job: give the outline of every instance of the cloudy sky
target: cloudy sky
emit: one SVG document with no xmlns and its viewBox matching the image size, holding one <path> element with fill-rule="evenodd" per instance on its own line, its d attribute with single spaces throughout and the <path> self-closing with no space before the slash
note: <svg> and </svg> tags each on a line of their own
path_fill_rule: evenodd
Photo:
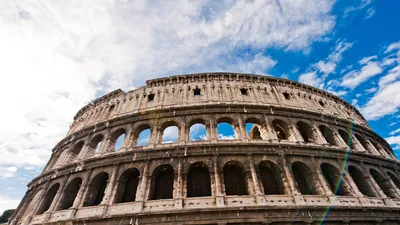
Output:
<svg viewBox="0 0 400 225">
<path fill-rule="evenodd" d="M 113 1 L 109 0 L 78 1 L 30 0 L 0 0 L 0 54 L 1 68 L 0 95 L 2 106 L 0 113 L 0 213 L 7 208 L 14 208 L 25 193 L 27 183 L 40 173 L 49 157 L 53 146 L 65 135 L 76 112 L 89 101 L 117 88 L 127 91 L 143 85 L 146 79 L 178 74 L 213 71 L 228 71 L 263 74 L 303 82 L 339 95 L 359 108 L 374 129 L 390 143 L 398 156 L 400 156 L 400 116 L 398 112 L 400 105 L 400 18 L 400 0 L 265 0 L 241 1 L 223 0 L 219 1 L 205 0 L 152 1 L 136 0 Z"/>
</svg>

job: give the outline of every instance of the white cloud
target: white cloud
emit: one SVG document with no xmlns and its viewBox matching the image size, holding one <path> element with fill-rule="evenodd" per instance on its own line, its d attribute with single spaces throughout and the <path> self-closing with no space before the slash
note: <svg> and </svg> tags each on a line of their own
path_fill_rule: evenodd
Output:
<svg viewBox="0 0 400 225">
<path fill-rule="evenodd" d="M 5 132 L 0 133 L 0 166 L 32 166 L 39 167 L 45 164 L 53 146 L 65 135 L 75 113 L 85 104 L 108 91 L 118 88 L 128 90 L 142 84 L 147 79 L 186 72 L 195 72 L 215 69 L 226 70 L 230 69 L 249 72 L 264 73 L 278 62 L 269 57 L 259 54 L 242 60 L 235 57 L 234 49 L 243 47 L 261 50 L 270 47 L 299 51 L 307 51 L 313 42 L 321 40 L 335 26 L 335 17 L 330 13 L 334 2 L 326 0 L 304 1 L 242 1 L 230 2 L 190 1 L 182 0 L 172 4 L 167 1 L 131 1 L 127 2 L 101 1 L 49 1 L 18 0 L 10 2 L 0 2 L 0 34 L 2 38 L 0 60 L 4 63 L 1 68 L 4 77 L 0 83 L 0 94 L 3 106 L 11 110 L 2 110 L 0 115 L 2 127 Z M 232 66 L 232 62 L 241 62 Z"/>
<path fill-rule="evenodd" d="M 368 6 L 372 3 L 372 0 L 361 0 L 360 4 L 356 6 L 352 6 L 347 8 L 348 9 L 345 9 L 344 13 L 344 17 L 347 17 L 351 12 L 361 10 Z M 367 15 L 366 17 L 371 13 L 369 13 L 367 11 Z"/>
<path fill-rule="evenodd" d="M 231 140 L 235 139 L 235 136 L 234 135 L 230 135 L 218 134 L 218 139 L 223 140 Z"/>
<path fill-rule="evenodd" d="M 371 87 L 373 88 L 365 89 L 366 94 L 367 93 L 373 93 L 377 91 L 379 89 L 375 87 Z"/>
<path fill-rule="evenodd" d="M 165 129 L 164 128 L 162 139 L 163 139 L 163 143 L 167 143 L 176 142 L 178 139 L 178 131 L 179 133 L 178 127 L 174 126 L 170 126 Z"/>
<path fill-rule="evenodd" d="M 14 177 L 17 173 L 17 167 L 13 166 L 9 167 L 0 167 L 0 179 L 3 178 L 7 178 Z"/>
<path fill-rule="evenodd" d="M 380 78 L 379 83 L 379 87 L 382 88 L 388 84 L 391 83 L 396 80 L 400 77 L 400 65 L 399 65 L 389 70 L 388 74 Z"/>
<path fill-rule="evenodd" d="M 376 12 L 376 9 L 372 7 L 368 9 L 365 17 L 364 18 L 364 19 L 368 19 L 374 16 Z"/>
<path fill-rule="evenodd" d="M 0 213 L 2 213 L 6 210 L 11 209 L 15 209 L 18 205 L 20 201 L 20 200 L 11 199 L 5 196 L 1 196 L 0 194 Z"/>
<path fill-rule="evenodd" d="M 389 133 L 389 135 L 394 135 L 398 133 L 400 133 L 400 128 L 397 129 Z"/>
<path fill-rule="evenodd" d="M 367 63 L 372 60 L 377 59 L 377 56 L 371 56 L 369 57 L 365 57 L 358 62 L 362 65 L 363 65 Z"/>
<path fill-rule="evenodd" d="M 341 81 L 341 86 L 350 88 L 354 88 L 363 82 L 369 79 L 374 76 L 378 75 L 379 74 L 383 71 L 379 64 L 376 62 L 369 62 L 359 70 L 354 70 L 347 73 L 343 79 L 342 83 Z"/>
<path fill-rule="evenodd" d="M 299 82 L 313 86 L 319 88 L 323 88 L 323 83 L 324 79 L 320 77 L 318 77 L 316 72 L 309 72 L 300 75 L 298 81 L 299 79 Z"/>
<path fill-rule="evenodd" d="M 390 44 L 387 48 L 385 52 L 385 53 L 389 53 L 393 51 L 393 50 L 397 50 L 400 49 L 400 40 L 399 42 L 395 42 Z"/>
</svg>

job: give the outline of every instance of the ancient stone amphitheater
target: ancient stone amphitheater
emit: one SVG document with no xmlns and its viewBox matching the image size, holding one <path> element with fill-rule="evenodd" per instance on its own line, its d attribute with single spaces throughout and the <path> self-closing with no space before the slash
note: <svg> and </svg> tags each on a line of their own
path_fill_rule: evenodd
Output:
<svg viewBox="0 0 400 225">
<path fill-rule="evenodd" d="M 387 142 L 370 129 L 366 121 L 356 108 L 330 93 L 293 81 L 258 75 L 230 73 L 204 73 L 168 77 L 146 81 L 146 86 L 127 92 L 117 90 L 95 100 L 81 109 L 76 115 L 67 136 L 54 147 L 52 155 L 42 174 L 29 183 L 27 192 L 12 218 L 10 224 L 170 224 L 391 224 L 400 224 L 400 188 L 399 163 Z M 219 139 L 217 128 L 218 123 L 229 123 L 234 127 L 235 139 Z M 206 130 L 206 137 L 194 141 L 189 138 L 190 128 L 196 124 L 203 124 Z M 179 128 L 177 142 L 163 142 L 164 131 L 171 126 Z M 151 130 L 148 143 L 142 144 L 138 143 L 141 132 Z M 122 147 L 116 148 L 116 141 L 124 137 Z M 245 128 L 248 123 L 253 124 L 249 133 Z"/>
</svg>

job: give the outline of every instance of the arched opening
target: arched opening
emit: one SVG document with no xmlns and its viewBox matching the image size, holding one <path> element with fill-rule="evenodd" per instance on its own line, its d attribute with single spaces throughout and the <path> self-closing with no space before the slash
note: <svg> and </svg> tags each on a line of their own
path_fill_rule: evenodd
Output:
<svg viewBox="0 0 400 225">
<path fill-rule="evenodd" d="M 319 128 L 320 131 L 323 135 L 325 139 L 329 144 L 333 146 L 337 146 L 338 145 L 334 137 L 334 135 L 332 131 L 327 127 L 323 125 L 320 125 Z"/>
<path fill-rule="evenodd" d="M 78 177 L 74 179 L 69 183 L 64 191 L 63 197 L 62 198 L 59 204 L 58 209 L 59 210 L 70 209 L 68 208 L 72 207 L 74 202 L 82 183 L 82 179 Z"/>
<path fill-rule="evenodd" d="M 294 177 L 296 181 L 298 189 L 302 195 L 315 195 L 319 194 L 317 189 L 316 186 L 317 179 L 313 174 L 310 168 L 305 164 L 301 162 L 294 162 L 292 165 L 292 169 Z"/>
<path fill-rule="evenodd" d="M 103 135 L 100 134 L 96 136 L 91 140 L 90 145 L 91 148 L 94 149 L 94 152 L 97 153 L 99 152 L 103 139 Z"/>
<path fill-rule="evenodd" d="M 275 120 L 273 120 L 272 123 L 273 128 L 276 134 L 278 139 L 283 140 L 288 140 L 290 136 L 288 124 L 283 121 L 278 119 Z"/>
<path fill-rule="evenodd" d="M 149 125 L 145 124 L 138 127 L 133 134 L 133 142 L 135 146 L 147 146 L 149 143 L 150 138 L 151 134 L 151 128 Z"/>
<path fill-rule="evenodd" d="M 267 133 L 264 127 L 260 125 L 262 124 L 262 122 L 255 118 L 249 118 L 248 120 L 247 118 L 245 125 L 247 134 L 250 140 L 260 140 L 267 139 Z"/>
<path fill-rule="evenodd" d="M 278 167 L 273 163 L 269 161 L 264 161 L 259 164 L 259 170 L 261 179 L 263 186 L 265 196 L 266 195 L 273 195 L 284 194 L 284 189 L 282 181 L 280 175 Z"/>
<path fill-rule="evenodd" d="M 166 199 L 170 199 L 173 198 L 173 192 L 174 176 L 174 172 L 173 168 L 169 165 L 162 165 L 155 169 L 152 176 L 152 189 L 150 197 L 150 200 Z"/>
<path fill-rule="evenodd" d="M 228 119 L 220 119 L 222 120 L 218 121 L 217 127 L 218 139 L 223 140 L 230 140 L 235 139 L 237 138 L 236 133 L 232 124 L 234 123 Z"/>
<path fill-rule="evenodd" d="M 357 139 L 361 144 L 364 148 L 365 150 L 371 153 L 373 153 L 373 152 L 369 145 L 366 141 L 361 135 L 357 134 L 355 134 L 355 136 Z"/>
<path fill-rule="evenodd" d="M 388 172 L 389 177 L 390 177 L 399 190 L 400 190 L 400 179 L 392 173 L 390 172 Z"/>
<path fill-rule="evenodd" d="M 225 191 L 226 195 L 246 195 L 248 194 L 247 185 L 244 172 L 240 163 L 231 161 L 231 162 L 226 163 L 223 169 L 224 181 L 225 187 Z"/>
<path fill-rule="evenodd" d="M 375 147 L 375 150 L 376 148 L 378 152 L 384 156 L 390 156 L 390 154 L 386 152 L 386 150 L 381 147 L 377 142 L 370 140 L 371 144 Z"/>
<path fill-rule="evenodd" d="M 74 145 L 74 147 L 70 150 L 69 154 L 68 159 L 66 163 L 69 163 L 73 161 L 78 158 L 79 155 L 83 147 L 84 143 L 85 142 L 81 141 Z"/>
<path fill-rule="evenodd" d="M 125 129 L 119 129 L 113 133 L 111 137 L 111 145 L 113 145 L 113 149 L 116 151 L 122 148 L 123 146 L 124 141 L 126 134 L 126 133 Z"/>
<path fill-rule="evenodd" d="M 95 206 L 100 205 L 103 199 L 108 182 L 109 176 L 107 173 L 103 172 L 99 174 L 91 181 L 86 196 L 86 198 L 83 207 L 89 206 Z"/>
<path fill-rule="evenodd" d="M 140 171 L 135 168 L 130 168 L 123 172 L 119 180 L 116 192 L 115 197 L 114 203 L 118 203 L 131 202 L 135 201 L 136 197 L 137 188 L 139 183 L 139 179 Z"/>
<path fill-rule="evenodd" d="M 34 209 L 39 203 L 39 201 L 43 191 L 43 189 L 39 189 L 33 196 L 33 197 L 26 208 L 21 218 L 22 219 L 26 218 L 27 216 L 31 214 Z"/>
<path fill-rule="evenodd" d="M 207 134 L 206 127 L 202 121 L 196 120 L 198 121 L 193 121 L 192 124 L 189 129 L 189 141 L 202 141 L 207 140 Z"/>
<path fill-rule="evenodd" d="M 351 137 L 346 131 L 339 129 L 339 134 L 343 140 L 350 149 L 355 149 L 355 147 L 353 141 Z"/>
<path fill-rule="evenodd" d="M 211 196 L 211 184 L 209 171 L 208 169 L 204 163 L 195 163 L 190 166 L 189 171 L 187 178 L 187 197 L 194 197 Z"/>
<path fill-rule="evenodd" d="M 178 127 L 176 123 L 171 121 L 172 122 L 168 122 L 162 126 L 164 128 L 162 132 L 162 138 L 161 143 L 171 143 L 178 142 L 179 136 L 178 138 L 179 132 L 179 131 Z"/>
<path fill-rule="evenodd" d="M 353 180 L 357 186 L 360 192 L 364 195 L 370 197 L 377 197 L 377 196 L 371 185 L 368 180 L 366 176 L 359 170 L 353 166 L 349 166 L 348 169 L 348 171 Z"/>
<path fill-rule="evenodd" d="M 43 199 L 42 203 L 37 212 L 37 214 L 42 214 L 47 211 L 50 207 L 54 199 L 54 198 L 57 193 L 59 189 L 60 185 L 58 182 L 57 184 L 55 184 L 49 189 L 45 195 L 44 199 Z"/>
<path fill-rule="evenodd" d="M 370 173 L 380 188 L 385 194 L 387 196 L 391 198 L 396 198 L 398 197 L 396 193 L 388 179 L 385 178 L 382 174 L 377 171 L 373 169 L 370 169 Z"/>
<path fill-rule="evenodd" d="M 348 187 L 343 178 L 344 174 L 342 173 L 335 167 L 330 164 L 326 163 L 322 163 L 320 166 L 323 175 L 325 179 L 329 185 L 330 189 L 331 190 L 333 194 L 343 196 L 343 195 L 350 196 L 351 194 L 350 188 Z"/>
<path fill-rule="evenodd" d="M 305 143 L 311 143 L 309 142 L 316 143 L 316 136 L 313 131 L 311 127 L 311 126 L 306 123 L 300 121 L 297 123 L 297 127 Z"/>
</svg>

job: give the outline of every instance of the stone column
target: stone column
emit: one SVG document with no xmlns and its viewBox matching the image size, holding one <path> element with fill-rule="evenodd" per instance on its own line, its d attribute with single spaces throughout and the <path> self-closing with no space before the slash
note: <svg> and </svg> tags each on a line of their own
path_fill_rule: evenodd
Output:
<svg viewBox="0 0 400 225">
<path fill-rule="evenodd" d="M 124 141 L 123 141 L 121 149 L 127 149 L 131 147 L 131 141 L 133 133 L 133 124 L 131 124 L 128 129 L 129 130 L 126 130 Z"/>
<path fill-rule="evenodd" d="M 319 129 L 315 124 L 314 122 L 313 124 L 313 128 L 312 126 L 313 131 L 316 135 L 318 138 L 319 139 L 315 141 L 318 143 L 324 145 L 329 145 L 329 144 L 325 138 L 324 136 Z"/>
<path fill-rule="evenodd" d="M 184 144 L 184 143 L 189 141 L 189 128 L 184 120 L 183 119 L 180 125 L 179 132 L 179 142 L 183 144 Z"/>
<path fill-rule="evenodd" d="M 83 177 L 81 186 L 76 197 L 72 207 L 70 208 L 76 211 L 77 209 L 78 208 L 83 207 L 84 201 L 84 199 L 88 190 L 89 184 L 90 186 L 91 176 L 93 171 L 91 170 L 89 170 L 84 177 Z M 76 213 L 72 213 L 73 216 Z"/>
<path fill-rule="evenodd" d="M 344 178 L 349 185 L 352 189 L 353 193 L 355 197 L 363 197 L 363 195 L 359 190 L 357 186 L 352 178 L 349 173 L 345 171 L 344 174 Z"/>
<path fill-rule="evenodd" d="M 61 197 L 64 192 L 65 194 L 65 189 L 67 185 L 66 184 L 69 179 L 70 175 L 65 177 L 64 177 L 60 183 L 60 186 L 51 204 L 48 209 L 44 214 L 45 214 L 45 218 L 44 221 L 47 222 L 50 218 L 51 215 L 53 211 L 57 209 L 57 207 L 59 204 L 60 197 Z"/>
<path fill-rule="evenodd" d="M 108 205 L 111 200 L 112 202 L 112 197 L 115 182 L 117 178 L 117 174 L 119 170 L 120 165 L 119 164 L 115 166 L 111 176 L 108 181 L 108 183 L 105 191 L 104 196 L 100 205 Z"/>
<path fill-rule="evenodd" d="M 219 167 L 218 156 L 214 156 L 213 158 L 214 170 L 215 186 L 216 194 L 215 199 L 216 197 L 216 203 L 217 207 L 223 207 L 225 204 L 224 200 L 224 196 L 222 193 L 221 187 L 220 172 L 219 173 L 220 168 Z"/>
<path fill-rule="evenodd" d="M 238 137 L 235 138 L 237 139 L 241 139 L 247 141 L 248 141 L 249 137 L 248 138 L 247 132 L 244 121 L 243 120 L 241 116 L 240 115 L 240 114 L 235 115 L 237 116 L 238 124 L 237 122 L 238 128 L 237 130 L 239 131 L 238 133 Z"/>
<path fill-rule="evenodd" d="M 266 204 L 265 200 L 264 193 L 261 192 L 260 186 L 254 163 L 252 155 L 248 155 L 248 159 L 250 168 L 251 175 L 254 187 L 255 193 L 256 201 L 258 205 L 264 205 Z"/>
<path fill-rule="evenodd" d="M 44 187 L 40 197 L 39 198 L 38 197 L 39 201 L 37 205 L 33 207 L 32 212 L 29 216 L 28 215 L 24 221 L 23 225 L 28 224 L 29 224 L 33 216 L 34 217 L 39 209 L 39 208 L 43 203 L 44 196 L 46 195 L 50 184 L 50 182 L 47 182 Z"/>
<path fill-rule="evenodd" d="M 293 125 L 291 120 L 289 121 L 292 123 L 288 124 L 290 134 L 293 135 L 295 140 L 293 141 L 301 142 L 305 142 L 302 136 L 294 123 Z"/>
<path fill-rule="evenodd" d="M 273 129 L 271 122 L 273 122 L 269 120 L 268 116 L 264 114 L 265 124 L 265 125 L 267 132 L 268 139 L 272 140 L 276 140 L 278 139 L 276 134 L 274 128 Z"/>
<path fill-rule="evenodd" d="M 173 195 L 174 201 L 174 208 L 180 209 L 183 208 L 183 204 L 182 189 L 182 169 L 183 159 L 180 157 L 178 160 L 178 171 L 173 175 L 175 175 L 174 184 L 174 191 Z"/>
<path fill-rule="evenodd" d="M 148 173 L 149 161 L 146 161 L 144 165 L 144 168 L 140 178 L 141 180 L 139 185 L 139 189 L 137 191 L 136 198 L 136 202 L 139 202 L 140 204 L 138 211 L 142 211 L 143 209 L 145 199 L 146 189 L 148 188 L 146 188 L 148 181 Z"/>
<path fill-rule="evenodd" d="M 366 143 L 371 151 L 376 155 L 381 156 L 386 156 L 383 154 L 377 149 L 375 147 L 370 141 L 371 140 L 366 139 L 366 141 L 365 139 Z"/>
<path fill-rule="evenodd" d="M 280 156 L 280 161 L 282 165 L 283 169 L 283 183 L 285 190 L 286 193 L 292 196 L 293 196 L 295 204 L 298 205 L 304 205 L 306 204 L 302 195 L 296 188 L 295 182 L 293 179 L 293 173 L 292 173 L 290 164 L 286 161 L 285 157 L 282 153 Z"/>
<path fill-rule="evenodd" d="M 209 128 L 210 132 L 209 133 L 211 142 L 214 142 L 218 140 L 218 135 L 216 122 L 212 115 L 209 118 Z"/>
</svg>

